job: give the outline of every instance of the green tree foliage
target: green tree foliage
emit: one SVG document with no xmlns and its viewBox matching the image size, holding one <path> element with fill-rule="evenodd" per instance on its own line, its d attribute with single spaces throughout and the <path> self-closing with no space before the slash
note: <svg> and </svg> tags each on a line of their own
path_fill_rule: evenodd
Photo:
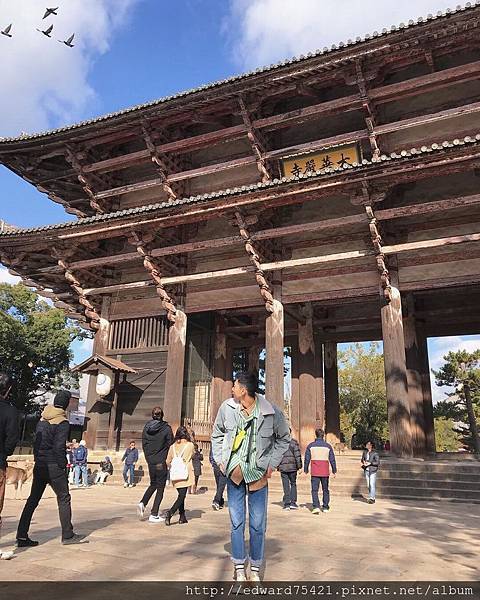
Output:
<svg viewBox="0 0 480 600">
<path fill-rule="evenodd" d="M 39 407 L 34 404 L 35 397 L 40 394 L 40 390 L 46 391 L 63 386 L 75 384 L 77 379 L 68 372 L 69 364 L 72 357 L 70 345 L 75 339 L 83 339 L 89 335 L 66 319 L 63 311 L 51 307 L 32 291 L 20 284 L 16 285 L 0 284 L 0 370 L 5 371 L 12 375 L 15 382 L 11 398 L 19 408 L 28 412 L 34 412 Z"/>
<path fill-rule="evenodd" d="M 370 439 L 378 441 L 388 439 L 388 426 L 385 381 L 383 357 L 379 352 L 379 344 L 373 343 L 367 347 L 361 344 L 354 344 L 347 351 L 339 352 L 339 387 L 341 414 L 341 428 L 347 444 L 351 444 L 354 435 L 354 446 L 360 446 Z"/>
<path fill-rule="evenodd" d="M 456 452 L 461 448 L 462 444 L 460 435 L 457 430 L 453 419 L 442 416 L 442 417 L 435 417 L 435 437 L 436 447 L 438 452 Z"/>
<path fill-rule="evenodd" d="M 460 440 L 466 449 L 480 453 L 480 442 L 478 433 L 480 418 L 480 349 L 470 353 L 464 350 L 450 352 L 444 357 L 445 363 L 438 371 L 434 371 L 437 385 L 454 388 L 454 392 L 446 393 L 447 398 L 437 403 L 435 407 L 435 416 L 453 420 L 455 424 L 455 430 L 460 436 Z"/>
</svg>

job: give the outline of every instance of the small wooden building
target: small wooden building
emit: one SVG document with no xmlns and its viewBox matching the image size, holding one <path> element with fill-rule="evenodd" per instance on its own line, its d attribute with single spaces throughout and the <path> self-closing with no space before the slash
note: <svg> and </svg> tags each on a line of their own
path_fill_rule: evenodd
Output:
<svg viewBox="0 0 480 600">
<path fill-rule="evenodd" d="M 63 129 L 0 141 L 0 162 L 78 218 L 69 222 L 26 230 L 4 226 L 0 235 L 1 263 L 95 333 L 94 354 L 120 361 L 136 372 L 118 375 L 112 395 L 100 399 L 92 376 L 87 415 L 87 434 L 90 447 L 122 446 L 138 436 L 153 406 L 160 404 L 173 427 L 187 419 L 206 436 L 219 404 L 231 392 L 233 356 L 249 368 L 257 368 L 260 350 L 266 349 L 266 397 L 283 407 L 284 346 L 292 349 L 291 424 L 303 446 L 311 440 L 315 426 L 322 423 L 334 442 L 340 435 L 336 349 L 339 342 L 383 340 L 391 447 L 398 456 L 425 455 L 435 447 L 426 337 L 480 332 L 480 84 L 479 3 L 414 21 L 268 67 Z"/>
</svg>

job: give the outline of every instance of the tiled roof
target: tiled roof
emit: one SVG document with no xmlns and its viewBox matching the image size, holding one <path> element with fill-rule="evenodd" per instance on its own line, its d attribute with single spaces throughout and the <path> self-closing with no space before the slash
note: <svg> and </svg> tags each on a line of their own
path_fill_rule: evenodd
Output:
<svg viewBox="0 0 480 600">
<path fill-rule="evenodd" d="M 73 221 L 38 227 L 0 231 L 0 238 L 15 235 L 24 235 L 41 232 L 73 228 L 138 215 L 142 215 L 174 207 L 204 202 L 274 187 L 280 187 L 307 179 L 315 179 L 337 174 L 344 171 L 371 167 L 379 163 L 393 161 L 407 160 L 420 155 L 434 153 L 461 146 L 480 144 L 480 133 L 475 135 L 443 142 L 396 152 L 369 160 L 365 159 L 360 163 L 335 167 L 331 167 L 311 173 L 286 178 L 276 179 L 268 182 L 241 186 L 204 194 L 177 199 L 173 201 L 158 203 L 80 219 Z"/>
<path fill-rule="evenodd" d="M 367 34 L 363 37 L 358 37 L 354 40 L 350 39 L 320 50 L 286 60 L 242 74 L 207 84 L 153 101 L 115 112 L 65 127 L 34 134 L 23 134 L 19 137 L 5 138 L 0 137 L 0 145 L 9 143 L 32 140 L 65 132 L 94 124 L 103 122 L 132 113 L 157 106 L 204 91 L 240 81 L 253 76 L 273 71 L 285 67 L 306 61 L 310 59 L 331 54 L 352 47 L 405 30 L 421 26 L 436 20 L 447 19 L 457 14 L 480 7 L 480 0 L 474 2 L 468 2 L 464 5 L 459 5 L 454 9 L 449 9 L 432 14 L 392 26 L 381 31 L 375 31 L 371 34 Z"/>
</svg>

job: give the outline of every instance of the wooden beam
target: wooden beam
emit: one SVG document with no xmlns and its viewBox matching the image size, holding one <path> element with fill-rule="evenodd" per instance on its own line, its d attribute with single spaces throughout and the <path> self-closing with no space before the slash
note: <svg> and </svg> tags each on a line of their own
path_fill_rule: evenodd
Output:
<svg viewBox="0 0 480 600">
<path fill-rule="evenodd" d="M 394 254 L 402 252 L 415 251 L 436 247 L 440 247 L 465 243 L 480 241 L 480 233 L 472 233 L 474 234 L 469 234 L 447 237 L 429 240 L 423 240 L 387 246 L 384 246 L 382 250 L 384 254 Z"/>
</svg>

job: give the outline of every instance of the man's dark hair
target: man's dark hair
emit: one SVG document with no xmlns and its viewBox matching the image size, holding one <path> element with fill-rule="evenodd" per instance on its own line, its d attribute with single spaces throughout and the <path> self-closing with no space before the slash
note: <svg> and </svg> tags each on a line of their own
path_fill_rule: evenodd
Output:
<svg viewBox="0 0 480 600">
<path fill-rule="evenodd" d="M 315 431 L 316 438 L 323 439 L 325 434 L 324 435 L 324 430 L 321 428 L 316 428 Z"/>
<path fill-rule="evenodd" d="M 134 441 L 136 440 L 131 440 L 129 444 L 129 445 L 137 443 Z"/>
<path fill-rule="evenodd" d="M 9 390 L 12 385 L 12 378 L 7 374 L 3 372 L 0 372 L 0 396 L 5 397 Z"/>
<path fill-rule="evenodd" d="M 152 418 L 155 420 L 159 420 L 159 421 L 163 420 L 164 414 L 163 410 L 161 407 L 157 406 L 152 409 Z"/>
<path fill-rule="evenodd" d="M 189 434 L 186 428 L 182 426 L 181 426 L 177 428 L 174 439 L 174 442 L 183 439 L 187 441 L 191 441 L 190 435 Z"/>
<path fill-rule="evenodd" d="M 376 447 L 375 442 L 374 442 L 370 440 L 369 441 L 368 439 L 367 444 L 370 443 L 372 447 L 372 449 L 375 449 Z"/>
<path fill-rule="evenodd" d="M 249 396 L 253 397 L 257 391 L 258 387 L 258 379 L 255 373 L 251 372 L 242 372 L 237 375 L 235 379 L 239 382 L 239 384 L 245 387 Z"/>
</svg>

